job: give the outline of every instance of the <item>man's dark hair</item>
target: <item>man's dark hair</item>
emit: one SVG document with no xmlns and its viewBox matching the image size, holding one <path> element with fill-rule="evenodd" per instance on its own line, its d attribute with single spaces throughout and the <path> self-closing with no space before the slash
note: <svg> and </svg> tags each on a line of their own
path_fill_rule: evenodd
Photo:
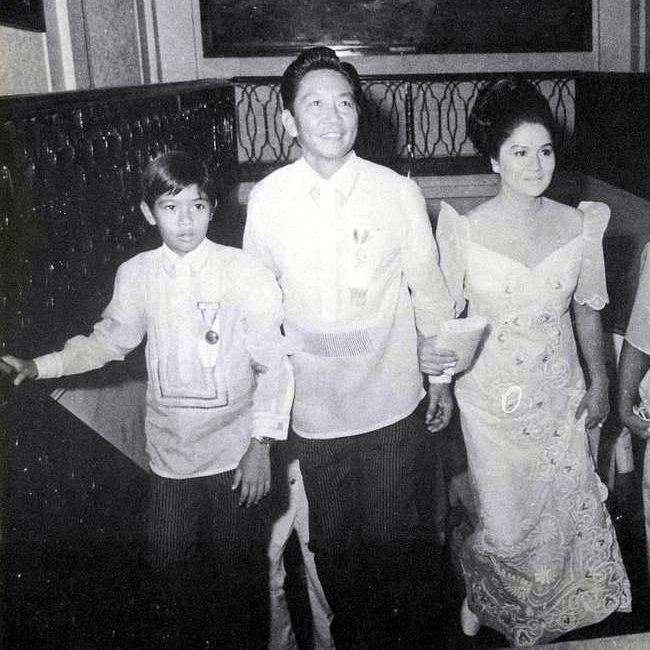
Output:
<svg viewBox="0 0 650 650">
<path fill-rule="evenodd" d="M 217 201 L 215 185 L 206 165 L 195 156 L 185 151 L 169 151 L 158 156 L 149 163 L 143 172 L 141 184 L 142 190 L 142 199 L 152 210 L 157 199 L 166 193 L 177 194 L 190 185 L 196 184 L 203 195 L 215 206 Z"/>
<path fill-rule="evenodd" d="M 294 103 L 300 83 L 306 74 L 310 72 L 323 69 L 336 71 L 347 79 L 351 87 L 358 107 L 360 106 L 362 93 L 360 80 L 357 72 L 353 65 L 347 62 L 341 62 L 334 50 L 327 47 L 314 47 L 303 51 L 286 69 L 281 79 L 280 90 L 283 107 L 294 114 Z"/>
</svg>

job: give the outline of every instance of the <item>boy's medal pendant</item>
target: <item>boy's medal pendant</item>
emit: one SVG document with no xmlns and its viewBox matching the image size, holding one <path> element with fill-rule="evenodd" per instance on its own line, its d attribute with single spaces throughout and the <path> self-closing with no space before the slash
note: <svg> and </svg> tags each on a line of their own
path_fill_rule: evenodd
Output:
<svg viewBox="0 0 650 650">
<path fill-rule="evenodd" d="M 202 319 L 206 327 L 208 328 L 205 334 L 205 339 L 209 345 L 215 345 L 219 340 L 219 334 L 215 331 L 212 328 L 216 319 L 217 314 L 219 307 L 219 302 L 197 302 L 197 308 L 200 310 Z"/>
</svg>

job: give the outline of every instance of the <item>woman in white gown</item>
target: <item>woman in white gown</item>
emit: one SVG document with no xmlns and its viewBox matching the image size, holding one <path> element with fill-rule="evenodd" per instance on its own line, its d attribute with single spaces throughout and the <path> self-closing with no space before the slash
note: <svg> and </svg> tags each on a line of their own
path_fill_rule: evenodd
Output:
<svg viewBox="0 0 650 650">
<path fill-rule="evenodd" d="M 608 302 L 601 240 L 610 214 L 605 204 L 583 203 L 576 209 L 541 196 L 551 181 L 555 165 L 552 116 L 544 97 L 528 82 L 505 79 L 488 85 L 479 95 L 469 121 L 469 136 L 479 152 L 488 157 L 501 182 L 498 195 L 462 216 L 444 203 L 438 219 L 437 237 L 443 271 L 459 315 L 468 303 L 468 315 L 482 315 L 490 324 L 473 367 L 457 377 L 455 390 L 468 458 L 468 467 L 479 523 L 463 545 L 461 560 L 467 594 L 460 617 L 466 634 L 476 634 L 481 624 L 497 629 L 514 645 L 531 645 L 549 641 L 573 629 L 598 622 L 616 610 L 630 611 L 630 588 L 612 524 L 605 507 L 606 489 L 595 473 L 585 429 L 601 426 L 609 411 L 600 310 Z M 571 319 L 589 379 L 586 387 Z"/>
</svg>

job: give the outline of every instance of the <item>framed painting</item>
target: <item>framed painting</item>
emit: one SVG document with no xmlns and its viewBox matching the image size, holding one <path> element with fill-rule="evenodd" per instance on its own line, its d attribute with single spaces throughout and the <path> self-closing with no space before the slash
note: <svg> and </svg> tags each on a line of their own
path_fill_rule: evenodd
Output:
<svg viewBox="0 0 650 650">
<path fill-rule="evenodd" d="M 590 51 L 592 46 L 592 0 L 448 0 L 199 0 L 204 52 L 205 57 L 235 57 L 292 55 L 306 47 L 323 45 L 356 53 L 474 53 Z"/>
<path fill-rule="evenodd" d="M 43 0 L 0 0 L 0 24 L 21 29 L 44 32 L 46 30 L 43 6 Z"/>
</svg>

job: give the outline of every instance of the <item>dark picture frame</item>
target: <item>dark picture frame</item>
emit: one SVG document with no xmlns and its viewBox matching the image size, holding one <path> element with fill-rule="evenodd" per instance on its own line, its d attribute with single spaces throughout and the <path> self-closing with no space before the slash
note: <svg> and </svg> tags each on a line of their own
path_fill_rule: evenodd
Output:
<svg viewBox="0 0 650 650">
<path fill-rule="evenodd" d="M 3 25 L 36 32 L 45 32 L 46 30 L 43 2 L 42 0 L 0 0 L 0 25 Z"/>
<path fill-rule="evenodd" d="M 395 0 L 199 0 L 204 53 L 207 58 L 218 57 L 279 56 L 294 55 L 306 47 L 324 45 L 358 54 L 371 53 L 458 53 L 539 52 L 590 51 L 592 47 L 592 0 Z"/>
</svg>

